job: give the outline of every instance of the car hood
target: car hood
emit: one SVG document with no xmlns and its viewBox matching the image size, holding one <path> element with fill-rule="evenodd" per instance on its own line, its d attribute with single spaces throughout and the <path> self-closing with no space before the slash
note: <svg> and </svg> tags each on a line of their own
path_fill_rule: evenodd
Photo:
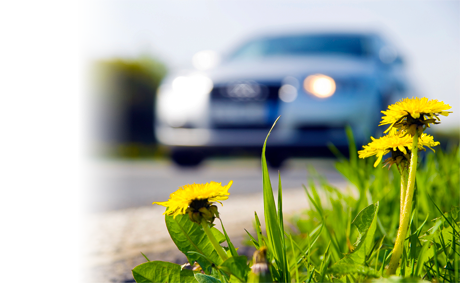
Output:
<svg viewBox="0 0 460 283">
<path fill-rule="evenodd" d="M 313 57 L 275 57 L 250 60 L 242 60 L 226 62 L 207 72 L 207 75 L 213 80 L 214 84 L 226 83 L 230 81 L 246 80 L 265 81 L 282 81 L 286 76 L 301 77 L 312 74 L 320 73 L 334 77 L 361 76 L 368 76 L 373 74 L 375 70 L 375 64 L 372 60 L 349 57 L 333 56 L 324 57 L 318 56 Z"/>
</svg>

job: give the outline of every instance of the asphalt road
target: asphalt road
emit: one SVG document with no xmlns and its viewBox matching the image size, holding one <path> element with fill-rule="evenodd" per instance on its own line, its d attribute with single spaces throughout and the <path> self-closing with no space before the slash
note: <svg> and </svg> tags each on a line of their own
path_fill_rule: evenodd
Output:
<svg viewBox="0 0 460 283">
<path fill-rule="evenodd" d="M 171 193 L 178 189 L 178 187 L 191 183 L 203 183 L 211 181 L 221 182 L 226 185 L 232 179 L 233 184 L 229 191 L 233 195 L 243 195 L 262 191 L 262 175 L 260 167 L 260 159 L 256 158 L 248 159 L 217 159 L 207 160 L 199 168 L 179 168 L 175 166 L 168 160 L 154 161 L 136 161 L 102 160 L 94 161 L 90 169 L 90 186 L 85 197 L 85 210 L 90 213 L 110 211 L 150 205 L 155 201 L 166 201 Z M 335 159 L 289 159 L 280 170 L 283 190 L 302 188 L 302 184 L 306 184 L 310 175 L 307 171 L 307 166 L 313 166 L 320 174 L 324 176 L 333 184 L 339 184 L 345 182 L 342 177 L 334 168 Z M 273 188 L 278 188 L 277 170 L 269 170 Z"/>
</svg>

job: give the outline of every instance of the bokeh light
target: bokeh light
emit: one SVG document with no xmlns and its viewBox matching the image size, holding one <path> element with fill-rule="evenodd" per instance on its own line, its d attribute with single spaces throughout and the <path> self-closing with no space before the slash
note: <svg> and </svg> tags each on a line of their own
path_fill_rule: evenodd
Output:
<svg viewBox="0 0 460 283">
<path fill-rule="evenodd" d="M 297 89 L 293 86 L 289 84 L 284 84 L 279 90 L 279 97 L 282 101 L 287 103 L 292 102 L 297 98 Z"/>
<path fill-rule="evenodd" d="M 304 87 L 306 91 L 312 94 L 317 97 L 322 98 L 326 98 L 331 96 L 335 93 L 336 87 L 335 81 L 330 77 L 325 75 L 319 74 L 315 74 L 317 75 L 311 75 L 307 77 L 304 81 Z"/>
</svg>

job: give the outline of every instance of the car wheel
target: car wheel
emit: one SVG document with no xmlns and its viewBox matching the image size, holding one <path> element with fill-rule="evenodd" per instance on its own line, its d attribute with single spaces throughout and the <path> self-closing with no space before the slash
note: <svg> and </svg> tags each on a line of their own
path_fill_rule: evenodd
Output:
<svg viewBox="0 0 460 283">
<path fill-rule="evenodd" d="M 199 165 L 205 158 L 204 154 L 198 151 L 193 150 L 173 149 L 171 153 L 171 158 L 173 162 L 177 165 L 181 167 L 195 167 Z"/>
</svg>

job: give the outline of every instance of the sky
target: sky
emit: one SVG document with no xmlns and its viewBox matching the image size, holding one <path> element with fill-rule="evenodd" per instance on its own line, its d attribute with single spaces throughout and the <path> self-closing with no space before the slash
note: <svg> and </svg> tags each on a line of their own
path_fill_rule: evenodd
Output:
<svg viewBox="0 0 460 283">
<path fill-rule="evenodd" d="M 329 29 L 377 31 L 392 42 L 398 48 L 406 63 L 408 74 L 421 96 L 441 100 L 458 110 L 460 105 L 460 1 L 195 1 L 93 1 L 88 3 L 85 36 L 85 55 L 88 60 L 118 57 L 135 57 L 141 54 L 150 54 L 163 62 L 170 68 L 189 64 L 193 55 L 199 51 L 211 49 L 222 53 L 251 35 L 260 31 L 306 29 L 310 30 Z M 458 127 L 460 119 L 460 112 L 455 110 L 453 115 L 443 121 L 439 129 Z"/>
</svg>

